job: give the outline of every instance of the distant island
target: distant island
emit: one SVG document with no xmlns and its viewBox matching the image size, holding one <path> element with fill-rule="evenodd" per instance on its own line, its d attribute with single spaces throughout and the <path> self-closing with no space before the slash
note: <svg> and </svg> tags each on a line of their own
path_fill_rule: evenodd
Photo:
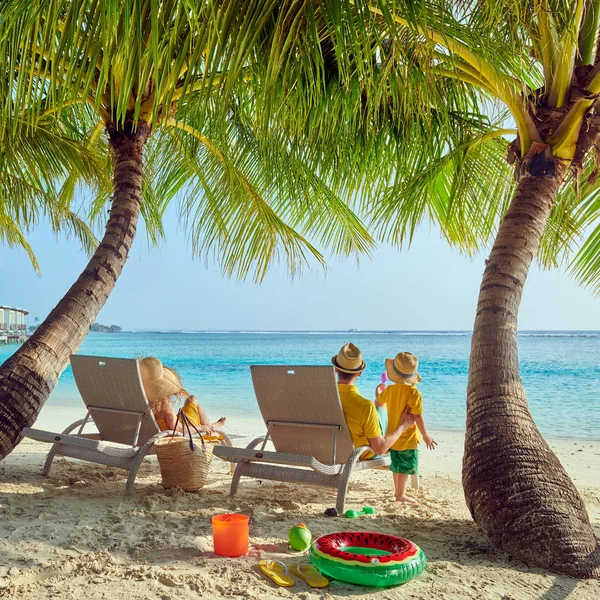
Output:
<svg viewBox="0 0 600 600">
<path fill-rule="evenodd" d="M 117 325 L 112 325 L 108 326 L 97 323 L 94 323 L 90 328 L 90 332 L 111 333 L 118 333 L 122 332 L 122 328 Z"/>
</svg>

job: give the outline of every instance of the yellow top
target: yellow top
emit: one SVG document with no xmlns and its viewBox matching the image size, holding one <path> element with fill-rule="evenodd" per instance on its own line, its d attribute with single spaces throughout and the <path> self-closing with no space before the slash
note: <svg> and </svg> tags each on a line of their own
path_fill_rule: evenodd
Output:
<svg viewBox="0 0 600 600">
<path fill-rule="evenodd" d="M 197 427 L 201 426 L 200 416 L 196 404 L 192 402 L 186 402 L 182 409 L 193 425 Z M 156 420 L 160 430 L 163 431 L 170 429 L 164 417 L 157 417 Z"/>
<path fill-rule="evenodd" d="M 388 421 L 387 434 L 397 428 L 401 421 L 402 414 L 406 406 L 409 406 L 411 414 L 416 415 L 422 415 L 422 396 L 420 392 L 414 385 L 399 384 L 395 384 L 387 387 L 378 398 L 380 404 L 387 405 L 388 415 Z M 403 450 L 416 449 L 422 440 L 421 434 L 416 425 L 411 425 L 390 448 L 392 449 L 402 451 Z"/>
<path fill-rule="evenodd" d="M 338 384 L 338 389 L 341 402 L 347 425 L 351 435 L 354 447 L 369 445 L 368 438 L 377 438 L 381 436 L 381 431 L 377 415 L 376 407 L 372 401 L 361 397 L 357 387 L 349 384 Z M 371 451 L 365 451 L 361 457 L 361 460 L 370 458 L 375 454 Z"/>
</svg>

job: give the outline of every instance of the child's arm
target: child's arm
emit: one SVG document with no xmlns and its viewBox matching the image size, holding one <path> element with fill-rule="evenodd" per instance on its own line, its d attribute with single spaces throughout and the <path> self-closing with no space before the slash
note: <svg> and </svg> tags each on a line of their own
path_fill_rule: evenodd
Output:
<svg viewBox="0 0 600 600">
<path fill-rule="evenodd" d="M 380 398 L 384 390 L 386 389 L 385 384 L 381 383 L 383 384 L 379 384 L 376 388 L 375 395 L 376 397 L 375 402 L 375 406 L 379 408 L 380 408 L 386 405 L 382 401 L 381 403 Z"/>
<path fill-rule="evenodd" d="M 421 414 L 419 415 L 414 415 L 415 423 L 420 431 L 422 435 L 427 448 L 431 450 L 434 450 L 438 443 L 428 434 L 424 420 L 423 415 Z"/>
</svg>

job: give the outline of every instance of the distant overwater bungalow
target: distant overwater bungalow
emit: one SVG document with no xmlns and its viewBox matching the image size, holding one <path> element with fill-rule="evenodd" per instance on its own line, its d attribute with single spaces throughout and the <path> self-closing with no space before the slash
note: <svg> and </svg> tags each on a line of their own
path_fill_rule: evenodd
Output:
<svg viewBox="0 0 600 600">
<path fill-rule="evenodd" d="M 25 318 L 30 312 L 24 309 L 5 306 L 0 306 L 0 343 L 17 342 L 25 341 L 27 337 L 27 328 Z"/>
</svg>

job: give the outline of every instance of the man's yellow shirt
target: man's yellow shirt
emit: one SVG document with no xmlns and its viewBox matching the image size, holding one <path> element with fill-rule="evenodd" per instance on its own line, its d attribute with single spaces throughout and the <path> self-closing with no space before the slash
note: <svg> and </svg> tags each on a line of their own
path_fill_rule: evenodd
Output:
<svg viewBox="0 0 600 600">
<path fill-rule="evenodd" d="M 338 390 L 343 410 L 352 439 L 355 448 L 369 444 L 368 438 L 377 438 L 381 436 L 381 432 L 377 414 L 376 408 L 373 402 L 361 396 L 357 387 L 350 384 L 338 384 Z M 361 456 L 361 460 L 370 458 L 375 454 L 371 451 L 367 451 Z"/>
</svg>

